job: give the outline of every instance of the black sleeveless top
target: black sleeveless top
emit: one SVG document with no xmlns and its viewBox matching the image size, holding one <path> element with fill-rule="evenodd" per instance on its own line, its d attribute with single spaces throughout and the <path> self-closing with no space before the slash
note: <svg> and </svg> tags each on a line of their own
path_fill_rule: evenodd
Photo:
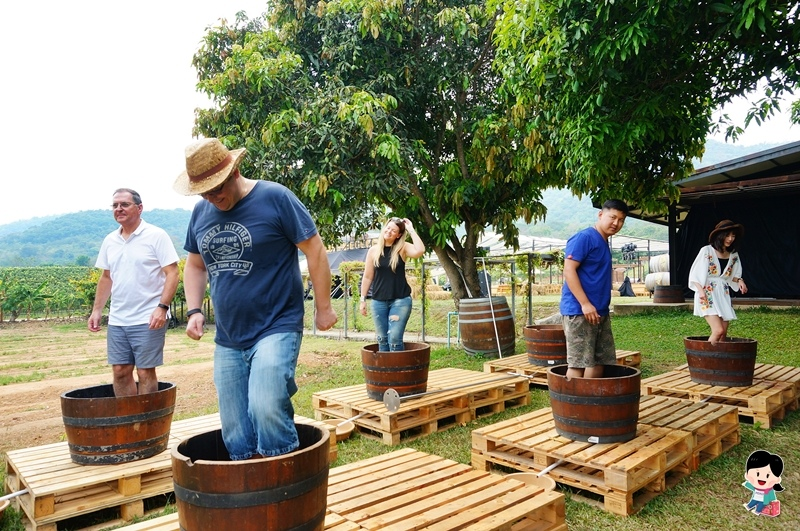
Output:
<svg viewBox="0 0 800 531">
<path fill-rule="evenodd" d="M 406 280 L 405 271 L 405 263 L 401 256 L 399 259 L 394 272 L 393 272 L 390 265 L 391 253 L 391 247 L 384 247 L 383 252 L 379 259 L 379 265 L 374 270 L 374 274 L 372 286 L 372 298 L 375 300 L 385 301 L 403 298 L 407 297 L 411 295 L 411 289 Z"/>
</svg>

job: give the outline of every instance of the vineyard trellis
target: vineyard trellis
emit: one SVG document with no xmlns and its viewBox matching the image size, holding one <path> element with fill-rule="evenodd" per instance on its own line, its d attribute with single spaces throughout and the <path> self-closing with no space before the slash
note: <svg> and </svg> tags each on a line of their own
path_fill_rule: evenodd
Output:
<svg viewBox="0 0 800 531">
<path fill-rule="evenodd" d="M 0 267 L 0 322 L 7 321 L 12 322 L 23 316 L 27 319 L 43 319 L 83 317 L 90 313 L 101 271 L 97 268 L 85 266 L 41 266 L 37 267 Z M 183 295 L 182 277 L 173 305 L 173 315 L 178 307 L 183 312 Z M 183 271 L 183 260 L 178 266 Z"/>
</svg>

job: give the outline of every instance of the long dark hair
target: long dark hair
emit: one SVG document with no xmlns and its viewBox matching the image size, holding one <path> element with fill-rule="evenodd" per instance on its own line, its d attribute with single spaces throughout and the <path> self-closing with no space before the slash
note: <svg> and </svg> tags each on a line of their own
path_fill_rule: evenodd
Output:
<svg viewBox="0 0 800 531">
<path fill-rule="evenodd" d="M 728 252 L 733 252 L 737 251 L 741 239 L 739 233 L 733 229 L 729 231 L 721 231 L 717 233 L 714 237 L 712 242 L 712 246 L 717 250 L 724 253 L 727 249 Z M 725 239 L 729 233 L 733 233 L 736 237 L 730 246 L 726 248 L 725 243 Z"/>
<path fill-rule="evenodd" d="M 782 458 L 776 454 L 772 454 L 764 450 L 758 450 L 751 453 L 746 464 L 746 472 L 747 472 L 754 468 L 762 468 L 769 465 L 771 471 L 776 477 L 780 477 L 782 475 L 784 468 L 784 464 Z M 783 491 L 784 487 L 778 482 L 772 489 L 776 491 Z"/>
</svg>

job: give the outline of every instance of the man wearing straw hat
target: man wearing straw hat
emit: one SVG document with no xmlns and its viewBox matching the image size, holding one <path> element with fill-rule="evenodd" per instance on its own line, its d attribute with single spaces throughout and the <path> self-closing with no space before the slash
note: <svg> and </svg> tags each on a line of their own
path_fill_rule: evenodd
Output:
<svg viewBox="0 0 800 531">
<path fill-rule="evenodd" d="M 103 309 L 111 296 L 107 335 L 108 361 L 112 366 L 114 392 L 117 397 L 158 392 L 156 367 L 162 364 L 169 308 L 179 283 L 178 256 L 170 237 L 163 229 L 147 223 L 141 218 L 143 207 L 140 195 L 132 189 L 120 188 L 114 192 L 112 202 L 113 215 L 121 227 L 105 236 L 95 266 L 103 270 L 98 283 L 92 312 L 88 320 L 88 329 L 93 332 L 99 332 Z M 138 387 L 133 375 L 134 366 L 137 370 Z"/>
<path fill-rule="evenodd" d="M 193 210 L 184 247 L 188 253 L 184 273 L 184 284 L 188 310 L 187 336 L 198 341 L 202 337 L 205 320 L 201 306 L 209 283 L 216 324 L 214 364 L 214 380 L 218 395 L 223 440 L 232 460 L 281 455 L 295 450 L 299 445 L 291 397 L 297 390 L 294 376 L 303 331 L 304 293 L 297 252 L 298 248 L 306 256 L 311 285 L 320 287 L 314 297 L 316 328 L 328 330 L 338 321 L 330 300 L 331 274 L 326 251 L 308 210 L 290 190 L 275 182 L 246 179 L 238 169 L 246 149 L 228 150 L 217 138 L 196 141 L 185 149 L 186 168 L 175 181 L 174 190 L 185 195 L 201 195 L 205 201 L 198 202 Z"/>
</svg>

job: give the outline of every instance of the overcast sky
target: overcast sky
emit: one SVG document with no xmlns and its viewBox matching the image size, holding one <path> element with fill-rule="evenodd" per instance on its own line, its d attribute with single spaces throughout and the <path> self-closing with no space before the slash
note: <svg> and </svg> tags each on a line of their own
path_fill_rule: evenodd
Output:
<svg viewBox="0 0 800 531">
<path fill-rule="evenodd" d="M 143 0 L 129 3 L 94 0 L 44 0 L 25 2 L 9 0 L 0 5 L 0 18 L 4 23 L 0 38 L 4 70 L 0 87 L 2 160 L 0 174 L 5 186 L 0 198 L 0 224 L 36 217 L 109 207 L 113 190 L 120 187 L 135 188 L 142 196 L 145 210 L 157 208 L 191 208 L 196 199 L 179 196 L 172 189 L 172 183 L 184 165 L 184 147 L 192 141 L 193 109 L 207 106 L 207 100 L 195 91 L 196 75 L 190 61 L 205 32 L 221 18 L 233 19 L 236 11 L 246 11 L 251 18 L 261 13 L 265 2 L 253 0 Z M 800 140 L 800 126 L 789 127 L 788 119 L 771 120 L 766 127 L 748 132 L 741 145 Z"/>
</svg>

